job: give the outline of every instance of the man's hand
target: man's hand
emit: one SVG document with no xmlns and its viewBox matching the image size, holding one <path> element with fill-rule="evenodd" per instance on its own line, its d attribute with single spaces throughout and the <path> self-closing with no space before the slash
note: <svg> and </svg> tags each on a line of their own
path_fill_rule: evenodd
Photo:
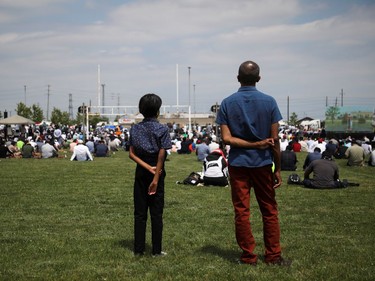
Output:
<svg viewBox="0 0 375 281">
<path fill-rule="evenodd" d="M 273 146 L 274 146 L 274 139 L 272 138 L 268 138 L 257 142 L 258 144 L 258 149 L 263 149 L 261 150 L 267 149 Z"/>
</svg>

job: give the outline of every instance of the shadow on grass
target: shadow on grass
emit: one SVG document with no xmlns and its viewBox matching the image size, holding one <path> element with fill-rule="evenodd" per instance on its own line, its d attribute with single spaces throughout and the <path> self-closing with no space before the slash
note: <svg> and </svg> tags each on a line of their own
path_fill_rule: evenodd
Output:
<svg viewBox="0 0 375 281">
<path fill-rule="evenodd" d="M 133 252 L 134 242 L 134 240 L 132 239 L 129 239 L 125 240 L 121 240 L 115 243 L 120 247 L 126 249 L 127 249 Z"/>
<path fill-rule="evenodd" d="M 133 253 L 134 249 L 134 240 L 132 239 L 128 239 L 126 240 L 121 240 L 117 242 L 115 242 L 115 245 L 122 248 L 126 249 Z M 145 246 L 145 252 L 151 252 L 151 246 L 147 244 Z"/>
<path fill-rule="evenodd" d="M 200 250 L 200 252 L 212 255 L 215 255 L 222 258 L 227 260 L 233 263 L 237 263 L 239 256 L 239 252 L 234 250 L 225 250 L 216 246 L 217 245 L 209 245 L 202 247 Z"/>
</svg>

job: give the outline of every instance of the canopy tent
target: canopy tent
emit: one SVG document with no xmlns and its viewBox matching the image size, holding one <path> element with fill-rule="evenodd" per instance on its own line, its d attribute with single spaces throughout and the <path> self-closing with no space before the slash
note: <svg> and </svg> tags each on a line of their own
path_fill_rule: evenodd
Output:
<svg viewBox="0 0 375 281">
<path fill-rule="evenodd" d="M 318 129 L 321 127 L 321 123 L 319 119 L 316 119 L 312 120 L 306 120 L 302 121 L 299 125 L 304 127 L 305 126 L 310 126 L 311 128 Z"/>
<path fill-rule="evenodd" d="M 4 119 L 0 119 L 0 124 L 7 125 L 21 125 L 34 124 L 35 122 L 31 120 L 24 117 L 17 115 L 15 115 Z"/>
</svg>

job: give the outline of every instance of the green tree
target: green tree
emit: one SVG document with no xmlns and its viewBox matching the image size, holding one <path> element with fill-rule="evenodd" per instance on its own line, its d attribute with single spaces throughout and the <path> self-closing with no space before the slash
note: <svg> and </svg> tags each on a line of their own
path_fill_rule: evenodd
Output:
<svg viewBox="0 0 375 281">
<path fill-rule="evenodd" d="M 26 118 L 27 118 L 31 119 L 32 115 L 32 113 L 31 108 L 26 106 L 24 103 L 21 102 L 17 104 L 17 108 L 16 109 L 17 115 L 22 116 Z"/>
<path fill-rule="evenodd" d="M 289 120 L 289 125 L 296 126 L 298 119 L 298 115 L 294 112 L 292 112 L 292 113 Z"/>
<path fill-rule="evenodd" d="M 340 114 L 340 110 L 339 107 L 334 106 L 330 106 L 326 111 L 325 116 L 331 120 L 331 123 L 333 123 L 333 122 L 338 115 Z"/>
<path fill-rule="evenodd" d="M 72 123 L 70 119 L 69 114 L 68 112 L 62 112 L 61 110 L 54 107 L 51 114 L 51 122 L 55 124 L 66 125 L 71 125 L 71 123 Z"/>
<path fill-rule="evenodd" d="M 109 118 L 107 117 L 102 116 L 98 114 L 94 115 L 89 117 L 89 124 L 94 128 L 96 128 L 96 126 L 99 122 L 103 122 L 107 123 L 109 122 Z"/>
<path fill-rule="evenodd" d="M 31 118 L 33 121 L 38 123 L 42 121 L 43 119 L 43 110 L 39 107 L 41 106 L 33 104 L 31 107 L 32 114 Z"/>
</svg>

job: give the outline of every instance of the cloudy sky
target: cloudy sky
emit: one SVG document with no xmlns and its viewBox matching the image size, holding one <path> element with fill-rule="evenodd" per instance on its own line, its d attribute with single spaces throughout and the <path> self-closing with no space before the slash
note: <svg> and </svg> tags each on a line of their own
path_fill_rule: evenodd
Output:
<svg viewBox="0 0 375 281">
<path fill-rule="evenodd" d="M 289 113 L 296 112 L 299 118 L 306 117 L 323 118 L 327 105 L 375 105 L 375 0 L 366 0 L 160 0 L 0 0 L 0 111 L 8 110 L 13 116 L 17 103 L 22 102 L 29 106 L 36 104 L 43 108 L 46 116 L 48 100 L 50 113 L 53 107 L 69 112 L 69 94 L 71 94 L 74 114 L 81 103 L 98 105 L 98 65 L 100 65 L 100 84 L 105 84 L 105 105 L 136 106 L 140 97 L 145 93 L 154 92 L 162 97 L 164 105 L 191 105 L 193 112 L 209 112 L 210 107 L 238 89 L 239 85 L 236 79 L 238 67 L 243 61 L 254 60 L 260 65 L 262 78 L 257 88 L 275 97 L 286 120 L 289 96 Z"/>
</svg>

